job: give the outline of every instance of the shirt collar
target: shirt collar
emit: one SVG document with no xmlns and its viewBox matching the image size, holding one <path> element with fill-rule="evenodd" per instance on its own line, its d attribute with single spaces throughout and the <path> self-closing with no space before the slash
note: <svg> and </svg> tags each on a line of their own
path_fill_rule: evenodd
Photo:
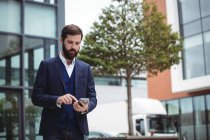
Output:
<svg viewBox="0 0 210 140">
<path fill-rule="evenodd" d="M 69 67 L 74 66 L 75 62 L 75 58 L 73 59 L 71 64 L 69 65 L 68 65 L 66 60 L 63 56 L 61 52 L 59 53 L 59 57 L 64 65 L 67 67 Z"/>
</svg>

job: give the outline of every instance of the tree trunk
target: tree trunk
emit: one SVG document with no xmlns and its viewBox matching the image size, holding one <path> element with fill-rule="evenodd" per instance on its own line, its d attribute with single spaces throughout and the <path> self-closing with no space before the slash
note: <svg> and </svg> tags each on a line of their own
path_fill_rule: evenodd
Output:
<svg viewBox="0 0 210 140">
<path fill-rule="evenodd" d="M 134 134 L 133 125 L 132 110 L 132 103 L 131 88 L 131 76 L 129 76 L 126 78 L 127 86 L 127 97 L 128 101 L 127 99 L 128 114 L 128 121 L 129 131 L 129 135 L 133 136 Z"/>
</svg>

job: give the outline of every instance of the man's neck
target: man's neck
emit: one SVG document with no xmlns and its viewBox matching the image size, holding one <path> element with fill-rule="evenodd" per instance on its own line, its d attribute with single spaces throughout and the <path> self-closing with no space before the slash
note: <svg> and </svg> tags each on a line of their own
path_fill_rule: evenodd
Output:
<svg viewBox="0 0 210 140">
<path fill-rule="evenodd" d="M 72 62 L 72 60 L 70 60 L 66 59 L 67 65 L 69 66 Z"/>
<path fill-rule="evenodd" d="M 65 59 L 67 63 L 67 65 L 70 65 L 71 64 L 73 60 L 67 59 L 63 53 L 62 51 L 61 53 L 62 55 Z"/>
</svg>

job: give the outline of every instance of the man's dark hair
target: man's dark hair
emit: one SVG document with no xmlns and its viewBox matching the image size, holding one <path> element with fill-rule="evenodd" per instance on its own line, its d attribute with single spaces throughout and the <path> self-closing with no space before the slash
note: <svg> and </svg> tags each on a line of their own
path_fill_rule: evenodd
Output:
<svg viewBox="0 0 210 140">
<path fill-rule="evenodd" d="M 63 42 L 67 36 L 68 35 L 81 35 L 81 41 L 83 37 L 83 33 L 81 29 L 81 28 L 76 25 L 72 24 L 68 25 L 66 25 L 62 30 L 61 35 Z"/>
</svg>

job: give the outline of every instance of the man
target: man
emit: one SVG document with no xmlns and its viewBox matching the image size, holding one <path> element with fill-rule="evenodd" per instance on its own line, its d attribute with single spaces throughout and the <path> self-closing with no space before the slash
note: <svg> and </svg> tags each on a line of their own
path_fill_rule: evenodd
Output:
<svg viewBox="0 0 210 140">
<path fill-rule="evenodd" d="M 44 140 L 83 140 L 85 135 L 89 134 L 87 119 L 86 114 L 92 111 L 96 107 L 97 103 L 95 87 L 94 81 L 90 66 L 82 61 L 78 60 L 76 57 L 80 49 L 81 41 L 83 37 L 82 30 L 77 26 L 72 24 L 64 27 L 62 31 L 60 41 L 62 44 L 62 50 L 57 57 L 45 60 L 43 60 L 40 64 L 35 81 L 32 94 L 32 100 L 33 104 L 38 106 L 43 107 L 39 133 L 42 135 Z M 85 103 L 78 100 L 82 98 L 87 98 Z"/>
</svg>

